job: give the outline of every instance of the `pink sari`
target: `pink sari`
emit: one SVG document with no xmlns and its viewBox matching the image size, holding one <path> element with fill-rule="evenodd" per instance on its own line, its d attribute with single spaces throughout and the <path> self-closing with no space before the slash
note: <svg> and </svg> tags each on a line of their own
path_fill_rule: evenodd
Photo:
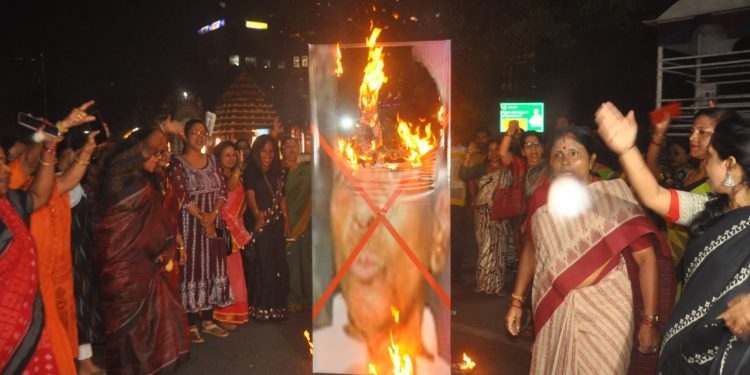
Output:
<svg viewBox="0 0 750 375">
<path fill-rule="evenodd" d="M 558 219 L 551 216 L 546 203 L 547 188 L 540 188 L 535 194 L 530 205 L 531 229 L 536 251 L 536 265 L 533 287 L 533 305 L 537 336 L 533 351 L 531 373 L 538 374 L 586 373 L 599 374 L 624 374 L 629 367 L 634 328 L 633 294 L 622 252 L 644 236 L 657 233 L 657 229 L 648 219 L 627 185 L 621 180 L 593 182 L 589 186 L 593 204 L 589 211 L 573 219 Z M 603 266 L 599 277 L 591 286 L 576 288 Z"/>
<path fill-rule="evenodd" d="M 233 295 L 235 300 L 234 304 L 221 308 L 214 309 L 214 319 L 223 322 L 237 325 L 245 323 L 249 321 L 247 292 L 244 273 L 240 251 L 249 241 L 251 237 L 250 233 L 245 229 L 242 217 L 245 207 L 245 197 L 242 184 L 238 184 L 233 190 L 228 192 L 227 197 L 227 202 L 221 212 L 222 218 L 226 224 L 232 237 L 233 250 L 231 255 L 227 256 L 227 270 Z"/>
</svg>

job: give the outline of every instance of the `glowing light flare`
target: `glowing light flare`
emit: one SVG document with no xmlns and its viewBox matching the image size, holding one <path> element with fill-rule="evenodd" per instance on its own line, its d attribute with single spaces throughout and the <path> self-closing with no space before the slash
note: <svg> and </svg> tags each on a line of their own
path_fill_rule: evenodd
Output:
<svg viewBox="0 0 750 375">
<path fill-rule="evenodd" d="M 441 128 L 445 128 L 446 120 L 444 117 L 445 114 L 444 107 L 445 106 L 441 106 L 438 112 L 437 117 L 441 125 Z"/>
<path fill-rule="evenodd" d="M 334 71 L 334 75 L 335 73 L 336 77 L 341 77 L 343 74 L 343 67 L 341 62 L 342 56 L 339 43 L 337 43 L 336 48 L 336 54 L 337 58 L 336 60 L 337 66 L 335 70 Z"/>
<path fill-rule="evenodd" d="M 216 146 L 221 143 L 221 139 L 220 138 L 216 138 L 214 142 L 214 146 Z"/>
<path fill-rule="evenodd" d="M 465 371 L 474 369 L 476 367 L 476 363 L 472 361 L 470 357 L 465 353 L 463 353 L 463 358 L 464 362 L 459 365 L 459 369 Z"/>
<path fill-rule="evenodd" d="M 368 363 L 368 375 L 378 375 L 377 369 L 376 368 L 374 364 L 370 363 L 369 365 Z"/>
<path fill-rule="evenodd" d="M 311 336 L 308 330 L 304 330 L 303 334 L 307 341 L 309 347 L 309 351 L 312 356 L 313 353 L 313 344 L 311 338 Z"/>
<path fill-rule="evenodd" d="M 556 219 L 561 220 L 576 218 L 591 207 L 591 196 L 590 192 L 585 184 L 575 177 L 569 174 L 565 174 L 555 178 L 551 184 L 548 195 L 548 205 L 550 214 Z"/>
<path fill-rule="evenodd" d="M 360 88 L 359 108 L 360 110 L 360 122 L 373 128 L 377 123 L 377 107 L 379 92 L 383 84 L 388 81 L 383 71 L 384 67 L 384 62 L 383 47 L 376 47 L 376 41 L 382 29 L 373 27 L 371 35 L 367 38 L 366 43 L 368 50 L 368 62 L 364 70 L 364 76 Z"/>
<path fill-rule="evenodd" d="M 205 145 L 201 147 L 200 152 L 202 154 L 206 154 L 207 150 L 207 148 Z"/>
</svg>

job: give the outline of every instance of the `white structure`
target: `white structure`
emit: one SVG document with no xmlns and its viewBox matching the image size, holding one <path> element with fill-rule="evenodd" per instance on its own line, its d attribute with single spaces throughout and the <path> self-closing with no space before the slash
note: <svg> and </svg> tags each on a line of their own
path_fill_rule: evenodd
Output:
<svg viewBox="0 0 750 375">
<path fill-rule="evenodd" d="M 670 135 L 688 135 L 694 115 L 698 110 L 709 107 L 709 100 L 714 100 L 717 107 L 724 107 L 736 110 L 745 117 L 750 118 L 750 0 L 679 0 L 659 17 L 645 23 L 657 26 L 659 34 L 656 87 L 656 108 L 679 100 L 683 108 L 683 115 L 674 120 L 670 130 Z"/>
</svg>

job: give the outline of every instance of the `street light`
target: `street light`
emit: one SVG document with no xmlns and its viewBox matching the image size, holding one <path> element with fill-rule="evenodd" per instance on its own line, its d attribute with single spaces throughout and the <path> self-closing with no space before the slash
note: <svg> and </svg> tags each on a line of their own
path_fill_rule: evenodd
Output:
<svg viewBox="0 0 750 375">
<path fill-rule="evenodd" d="M 268 28 L 268 24 L 264 22 L 258 21 L 253 21 L 247 20 L 245 24 L 246 28 L 251 29 L 263 30 L 267 30 Z"/>
<path fill-rule="evenodd" d="M 354 121 L 351 117 L 345 116 L 340 121 L 340 125 L 342 129 L 347 129 L 345 130 L 351 129 L 354 125 Z"/>
</svg>

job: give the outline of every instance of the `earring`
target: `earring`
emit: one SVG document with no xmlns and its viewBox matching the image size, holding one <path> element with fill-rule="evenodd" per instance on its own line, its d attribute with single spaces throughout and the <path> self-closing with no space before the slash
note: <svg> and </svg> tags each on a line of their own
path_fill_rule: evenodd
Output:
<svg viewBox="0 0 750 375">
<path fill-rule="evenodd" d="M 723 180 L 723 185 L 727 187 L 733 187 L 737 184 L 735 180 L 732 177 L 729 170 L 728 172 L 727 170 L 727 175 L 724 181 Z"/>
</svg>

